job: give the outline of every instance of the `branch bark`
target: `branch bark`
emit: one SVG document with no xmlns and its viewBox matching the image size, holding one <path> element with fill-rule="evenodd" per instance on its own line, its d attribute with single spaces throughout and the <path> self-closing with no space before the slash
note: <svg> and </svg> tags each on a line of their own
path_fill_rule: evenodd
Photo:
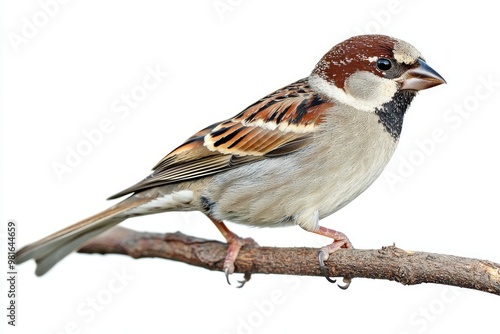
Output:
<svg viewBox="0 0 500 334">
<path fill-rule="evenodd" d="M 500 295 L 500 264 L 489 261 L 448 255 L 423 252 L 406 251 L 394 246 L 387 246 L 377 250 L 340 250 L 331 255 L 326 264 L 332 277 L 370 278 L 391 280 L 407 285 L 426 283 L 435 283 L 473 289 Z M 135 258 L 156 257 L 178 261 L 216 271 L 222 271 L 223 263 L 226 255 L 227 245 L 218 241 L 206 240 L 185 235 L 179 232 L 162 234 L 158 233 L 139 232 L 121 227 L 118 227 L 92 240 L 80 249 L 79 253 L 122 254 Z M 273 274 L 315 276 L 322 276 L 317 260 L 318 248 L 282 248 L 257 246 L 242 248 L 235 263 L 235 272 L 255 274 Z"/>
</svg>

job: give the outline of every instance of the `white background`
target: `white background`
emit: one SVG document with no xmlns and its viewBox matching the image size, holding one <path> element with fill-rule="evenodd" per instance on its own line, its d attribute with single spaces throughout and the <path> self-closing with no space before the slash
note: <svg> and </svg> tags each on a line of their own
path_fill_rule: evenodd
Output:
<svg viewBox="0 0 500 334">
<path fill-rule="evenodd" d="M 5 235 L 8 219 L 16 220 L 20 247 L 107 207 L 105 198 L 144 178 L 155 163 L 194 132 L 214 122 L 230 117 L 269 92 L 308 75 L 318 60 L 334 45 L 355 34 L 379 32 L 404 39 L 417 47 L 449 83 L 420 93 L 409 110 L 398 150 L 381 178 L 354 202 L 321 223 L 346 233 L 357 248 L 376 248 L 394 243 L 403 248 L 500 261 L 499 158 L 500 48 L 498 42 L 498 12 L 484 0 L 462 5 L 427 1 L 254 1 L 236 0 L 174 1 L 60 1 L 2 1 L 0 53 L 1 198 L 2 254 L 6 254 Z M 407 287 L 389 281 L 356 279 L 346 292 L 322 279 L 256 275 L 242 290 L 226 285 L 223 274 L 159 259 L 134 260 L 128 257 L 71 254 L 44 277 L 35 277 L 33 261 L 19 266 L 17 327 L 7 326 L 5 281 L 2 277 L 0 324 L 10 333 L 168 333 L 379 332 L 401 334 L 498 330 L 499 295 L 429 284 Z M 141 230 L 168 232 L 180 231 L 195 236 L 222 240 L 208 219 L 196 213 L 171 213 L 129 220 L 123 225 Z M 254 229 L 228 224 L 239 235 L 252 237 L 262 245 L 319 247 L 329 241 L 298 229 Z M 110 119 L 113 127 L 72 170 L 58 179 L 52 164 L 65 163 L 68 147 L 74 149 L 86 139 L 83 133 L 96 128 L 103 119 Z M 148 67 L 169 73 L 128 115 L 113 112 L 122 95 L 139 89 Z M 43 13 L 43 3 L 51 3 L 52 16 Z M 434 132 L 441 133 L 438 143 L 429 143 Z M 28 21 L 39 26 L 29 34 Z M 88 302 L 97 299 L 96 312 Z M 124 275 L 123 281 L 116 281 L 117 274 Z M 484 86 L 489 79 L 494 85 Z"/>
</svg>

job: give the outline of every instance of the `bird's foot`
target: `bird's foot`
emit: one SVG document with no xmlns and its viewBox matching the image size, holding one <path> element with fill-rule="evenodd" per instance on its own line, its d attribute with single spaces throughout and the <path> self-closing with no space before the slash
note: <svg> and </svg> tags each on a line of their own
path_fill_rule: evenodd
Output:
<svg viewBox="0 0 500 334">
<path fill-rule="evenodd" d="M 246 245 L 251 246 L 259 246 L 252 238 L 242 238 L 235 234 L 231 232 L 229 235 L 225 235 L 228 245 L 228 249 L 226 257 L 224 262 L 223 269 L 228 284 L 231 285 L 229 277 L 234 272 L 235 268 L 234 263 L 238 255 L 241 248 Z M 251 277 L 251 273 L 245 273 L 243 279 L 237 282 L 240 284 L 236 287 L 238 288 L 244 287 L 245 283 L 249 281 Z"/>
<path fill-rule="evenodd" d="M 317 233 L 332 238 L 336 241 L 328 245 L 321 248 L 318 254 L 318 258 L 321 271 L 327 280 L 332 283 L 336 283 L 336 280 L 330 277 L 328 269 L 325 265 L 325 260 L 326 262 L 331 254 L 342 248 L 353 249 L 352 244 L 344 233 L 325 228 L 326 227 L 321 227 Z M 348 288 L 351 282 L 351 278 L 343 278 L 344 285 L 338 284 L 339 288 L 344 290 Z"/>
<path fill-rule="evenodd" d="M 227 241 L 228 249 L 226 257 L 224 262 L 223 269 L 228 284 L 231 285 L 229 277 L 234 271 L 235 269 L 234 263 L 238 255 L 241 248 L 246 245 L 251 246 L 259 246 L 253 239 L 249 238 L 242 238 L 233 232 L 229 230 L 225 224 L 220 220 L 218 220 L 209 215 L 206 216 L 211 220 Z M 245 283 L 249 281 L 251 277 L 251 273 L 245 273 L 242 281 L 238 281 L 239 285 L 238 288 L 243 287 Z"/>
</svg>

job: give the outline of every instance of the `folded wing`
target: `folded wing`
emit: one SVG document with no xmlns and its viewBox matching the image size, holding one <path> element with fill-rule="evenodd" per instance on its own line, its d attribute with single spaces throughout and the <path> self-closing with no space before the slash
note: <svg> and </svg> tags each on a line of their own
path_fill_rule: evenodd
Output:
<svg viewBox="0 0 500 334">
<path fill-rule="evenodd" d="M 167 155 L 153 169 L 153 173 L 142 181 L 110 197 L 112 199 L 158 186 L 190 180 L 214 174 L 249 163 L 292 153 L 306 146 L 310 142 L 312 135 L 324 118 L 326 112 L 333 104 L 325 100 L 310 89 L 306 79 L 302 79 L 263 98 L 250 106 L 234 117 L 225 121 L 213 124 L 190 137 L 180 146 Z"/>
</svg>

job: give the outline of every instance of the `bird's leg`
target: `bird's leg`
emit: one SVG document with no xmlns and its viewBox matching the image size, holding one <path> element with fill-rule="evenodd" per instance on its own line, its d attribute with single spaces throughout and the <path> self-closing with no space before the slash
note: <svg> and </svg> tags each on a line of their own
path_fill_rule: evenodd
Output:
<svg viewBox="0 0 500 334">
<path fill-rule="evenodd" d="M 231 285 L 229 278 L 229 275 L 234 272 L 234 263 L 236 259 L 241 248 L 245 245 L 257 246 L 257 243 L 253 239 L 249 238 L 242 238 L 237 235 L 228 229 L 226 225 L 222 222 L 212 217 L 207 215 L 210 219 L 215 225 L 221 233 L 226 240 L 228 245 L 228 249 L 226 257 L 224 263 L 223 268 L 226 278 L 227 282 Z M 244 284 L 250 280 L 251 276 L 249 273 L 245 273 L 243 281 L 237 281 L 241 284 L 237 287 L 239 288 L 243 287 Z"/>
<path fill-rule="evenodd" d="M 328 270 L 324 263 L 330 257 L 328 256 L 341 248 L 354 249 L 351 243 L 345 234 L 341 232 L 321 226 L 319 224 L 319 215 L 318 211 L 314 211 L 314 217 L 315 223 L 313 229 L 307 228 L 307 226 L 300 226 L 311 232 L 330 238 L 335 239 L 332 243 L 321 248 L 318 254 L 318 258 L 321 270 L 327 280 L 332 283 L 336 283 L 336 280 L 330 278 L 328 274 Z M 342 289 L 347 289 L 351 282 L 351 278 L 343 278 L 344 285 L 337 285 Z"/>
</svg>

